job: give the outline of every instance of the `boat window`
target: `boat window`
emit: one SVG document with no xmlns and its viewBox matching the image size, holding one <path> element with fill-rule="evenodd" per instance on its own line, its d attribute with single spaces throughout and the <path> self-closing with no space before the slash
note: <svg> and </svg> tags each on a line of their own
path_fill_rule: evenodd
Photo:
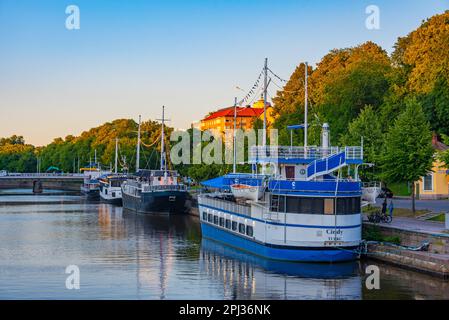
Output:
<svg viewBox="0 0 449 320">
<path fill-rule="evenodd" d="M 106 189 L 104 190 L 106 195 L 108 194 L 108 189 Z"/>
<path fill-rule="evenodd" d="M 252 237 L 253 235 L 253 227 L 251 226 L 246 226 L 246 235 Z"/>
<path fill-rule="evenodd" d="M 287 197 L 286 206 L 286 212 L 291 213 L 315 214 L 324 214 L 324 202 L 323 198 L 299 197 Z"/>
<path fill-rule="evenodd" d="M 240 223 L 239 226 L 239 233 L 245 234 L 245 225 L 242 223 Z"/>
<path fill-rule="evenodd" d="M 360 197 L 346 197 L 342 198 L 338 198 L 337 201 L 337 214 L 357 214 L 361 212 L 360 201 Z"/>
<path fill-rule="evenodd" d="M 203 212 L 203 220 L 206 221 L 207 219 L 207 213 L 205 212 Z"/>
<path fill-rule="evenodd" d="M 219 219 L 219 224 L 222 228 L 224 225 L 224 219 L 225 218 L 221 217 Z"/>
<path fill-rule="evenodd" d="M 212 222 L 213 220 L 213 215 L 212 214 L 208 214 L 208 222 Z"/>
<path fill-rule="evenodd" d="M 227 229 L 231 229 L 231 221 L 228 219 L 227 218 L 225 222 L 225 226 Z"/>
<path fill-rule="evenodd" d="M 218 225 L 218 216 L 214 216 L 214 224 Z"/>
<path fill-rule="evenodd" d="M 116 197 L 116 193 L 114 192 L 112 192 L 112 197 L 115 198 Z"/>
<path fill-rule="evenodd" d="M 237 230 L 237 225 L 238 225 L 236 221 L 232 221 L 232 230 L 235 231 Z"/>
<path fill-rule="evenodd" d="M 271 200 L 271 206 L 270 210 L 274 212 L 285 212 L 285 196 L 279 195 L 272 195 Z"/>
</svg>

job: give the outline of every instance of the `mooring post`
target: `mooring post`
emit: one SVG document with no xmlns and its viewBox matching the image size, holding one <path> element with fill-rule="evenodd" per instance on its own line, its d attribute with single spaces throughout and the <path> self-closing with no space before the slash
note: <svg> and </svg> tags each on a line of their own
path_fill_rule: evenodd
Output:
<svg viewBox="0 0 449 320">
<path fill-rule="evenodd" d="M 42 182 L 40 180 L 36 180 L 34 181 L 33 182 L 33 193 L 38 194 L 38 193 L 42 193 L 43 191 Z"/>
</svg>

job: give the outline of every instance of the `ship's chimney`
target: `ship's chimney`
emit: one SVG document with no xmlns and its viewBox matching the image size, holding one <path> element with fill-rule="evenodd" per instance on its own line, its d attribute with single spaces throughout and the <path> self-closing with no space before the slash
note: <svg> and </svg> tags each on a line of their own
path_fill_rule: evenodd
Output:
<svg viewBox="0 0 449 320">
<path fill-rule="evenodd" d="M 321 135 L 322 148 L 329 148 L 330 146 L 330 134 L 329 125 L 328 123 L 324 123 L 322 127 L 322 137 Z"/>
</svg>

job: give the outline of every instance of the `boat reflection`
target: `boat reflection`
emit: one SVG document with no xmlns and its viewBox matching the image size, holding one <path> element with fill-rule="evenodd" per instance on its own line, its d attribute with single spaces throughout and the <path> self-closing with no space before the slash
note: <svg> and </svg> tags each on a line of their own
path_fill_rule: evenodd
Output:
<svg viewBox="0 0 449 320">
<path fill-rule="evenodd" d="M 297 263 L 269 260 L 249 254 L 239 250 L 208 239 L 203 239 L 201 253 L 202 271 L 222 283 L 225 297 L 229 299 L 362 299 L 362 281 L 358 274 L 359 262 L 354 262 L 331 264 Z"/>
</svg>

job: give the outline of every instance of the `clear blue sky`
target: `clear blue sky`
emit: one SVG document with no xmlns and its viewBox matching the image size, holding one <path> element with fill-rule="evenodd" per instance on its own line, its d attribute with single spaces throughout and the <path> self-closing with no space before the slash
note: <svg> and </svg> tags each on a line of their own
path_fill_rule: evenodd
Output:
<svg viewBox="0 0 449 320">
<path fill-rule="evenodd" d="M 350 0 L 316 1 L 294 0 L 290 1 L 240 0 L 127 1 L 79 0 L 0 0 L 0 137 L 15 134 L 24 135 L 27 142 L 39 145 L 48 143 L 55 137 L 77 134 L 92 127 L 117 118 L 137 118 L 140 113 L 144 119 L 160 117 L 161 107 L 164 104 L 175 128 L 185 128 L 212 110 L 232 104 L 235 96 L 245 95 L 234 86 L 246 89 L 251 86 L 262 67 L 264 58 L 268 56 L 271 69 L 283 77 L 288 78 L 298 63 L 306 60 L 315 65 L 330 49 L 353 46 L 372 39 L 390 53 L 398 36 L 403 36 L 420 25 L 422 20 L 449 9 L 449 0 Z M 69 31 L 65 28 L 66 6 L 76 4 L 81 12 L 81 29 Z M 365 7 L 375 3 L 380 9 L 380 30 L 365 29 Z"/>
</svg>

